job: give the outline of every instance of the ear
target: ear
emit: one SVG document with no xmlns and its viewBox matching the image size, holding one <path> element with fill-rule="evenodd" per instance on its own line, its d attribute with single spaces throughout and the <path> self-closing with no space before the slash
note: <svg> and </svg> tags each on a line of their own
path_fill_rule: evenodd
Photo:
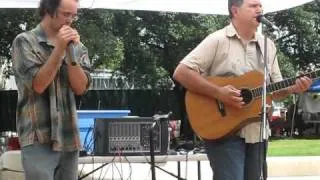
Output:
<svg viewBox="0 0 320 180">
<path fill-rule="evenodd" d="M 231 12 L 234 17 L 238 12 L 238 7 L 233 5 L 231 8 Z"/>
</svg>

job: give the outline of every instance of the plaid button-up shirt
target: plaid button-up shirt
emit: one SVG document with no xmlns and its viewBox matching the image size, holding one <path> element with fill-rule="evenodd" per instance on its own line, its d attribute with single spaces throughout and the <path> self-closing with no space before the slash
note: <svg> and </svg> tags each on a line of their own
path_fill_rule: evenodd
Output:
<svg viewBox="0 0 320 180">
<path fill-rule="evenodd" d="M 65 56 L 61 66 L 54 80 L 42 94 L 35 92 L 32 87 L 32 82 L 40 68 L 48 59 L 54 47 L 47 38 L 45 33 L 40 24 L 36 28 L 30 31 L 19 34 L 13 42 L 12 51 L 14 73 L 16 82 L 18 89 L 18 98 L 16 115 L 17 125 L 17 129 L 19 136 L 21 146 L 26 146 L 34 143 L 35 140 L 41 143 L 47 143 L 52 145 L 53 150 L 60 151 L 70 151 L 79 150 L 81 147 L 79 135 L 79 130 L 77 124 L 77 117 L 75 99 L 74 94 L 70 87 L 68 78 L 67 65 Z M 84 70 L 88 78 L 87 89 L 92 81 L 89 73 L 90 63 L 86 47 L 80 44 L 74 46 L 78 56 L 78 61 Z"/>
</svg>

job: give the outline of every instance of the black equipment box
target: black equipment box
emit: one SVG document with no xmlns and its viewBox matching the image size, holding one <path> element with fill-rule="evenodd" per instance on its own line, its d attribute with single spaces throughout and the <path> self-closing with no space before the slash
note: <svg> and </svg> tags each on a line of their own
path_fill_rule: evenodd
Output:
<svg viewBox="0 0 320 180">
<path fill-rule="evenodd" d="M 153 117 L 123 117 L 121 118 L 101 118 L 95 119 L 94 128 L 94 132 L 93 136 L 94 140 L 94 155 L 110 155 L 114 156 L 141 155 L 150 155 L 150 140 L 149 136 L 150 128 L 153 127 L 153 135 L 154 153 L 158 155 L 162 155 L 167 154 L 169 140 L 168 125 L 168 120 L 159 120 L 155 121 Z"/>
</svg>

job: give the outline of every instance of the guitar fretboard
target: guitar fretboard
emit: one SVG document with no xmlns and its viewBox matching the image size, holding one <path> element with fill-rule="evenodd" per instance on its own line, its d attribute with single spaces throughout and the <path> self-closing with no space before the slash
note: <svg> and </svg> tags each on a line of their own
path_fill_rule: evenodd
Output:
<svg viewBox="0 0 320 180">
<path fill-rule="evenodd" d="M 267 88 L 267 94 L 270 93 L 275 92 L 277 91 L 288 87 L 294 85 L 297 78 L 302 77 L 300 76 L 296 77 L 290 78 L 277 82 L 273 83 L 267 85 L 266 90 Z M 251 89 L 254 98 L 262 96 L 263 88 L 262 86 L 259 87 Z M 320 70 L 316 70 L 318 71 L 311 72 L 303 75 L 309 77 L 310 79 L 317 80 L 320 75 Z"/>
</svg>

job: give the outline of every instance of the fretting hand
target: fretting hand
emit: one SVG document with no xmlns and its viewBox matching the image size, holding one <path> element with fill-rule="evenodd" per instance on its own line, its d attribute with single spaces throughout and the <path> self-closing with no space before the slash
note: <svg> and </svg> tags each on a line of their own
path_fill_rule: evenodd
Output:
<svg viewBox="0 0 320 180">
<path fill-rule="evenodd" d="M 306 91 L 307 90 L 308 90 L 312 83 L 312 80 L 309 78 L 305 76 L 303 76 L 301 77 L 296 79 L 296 80 L 294 85 L 289 87 L 288 89 L 290 93 L 301 93 Z"/>
</svg>

